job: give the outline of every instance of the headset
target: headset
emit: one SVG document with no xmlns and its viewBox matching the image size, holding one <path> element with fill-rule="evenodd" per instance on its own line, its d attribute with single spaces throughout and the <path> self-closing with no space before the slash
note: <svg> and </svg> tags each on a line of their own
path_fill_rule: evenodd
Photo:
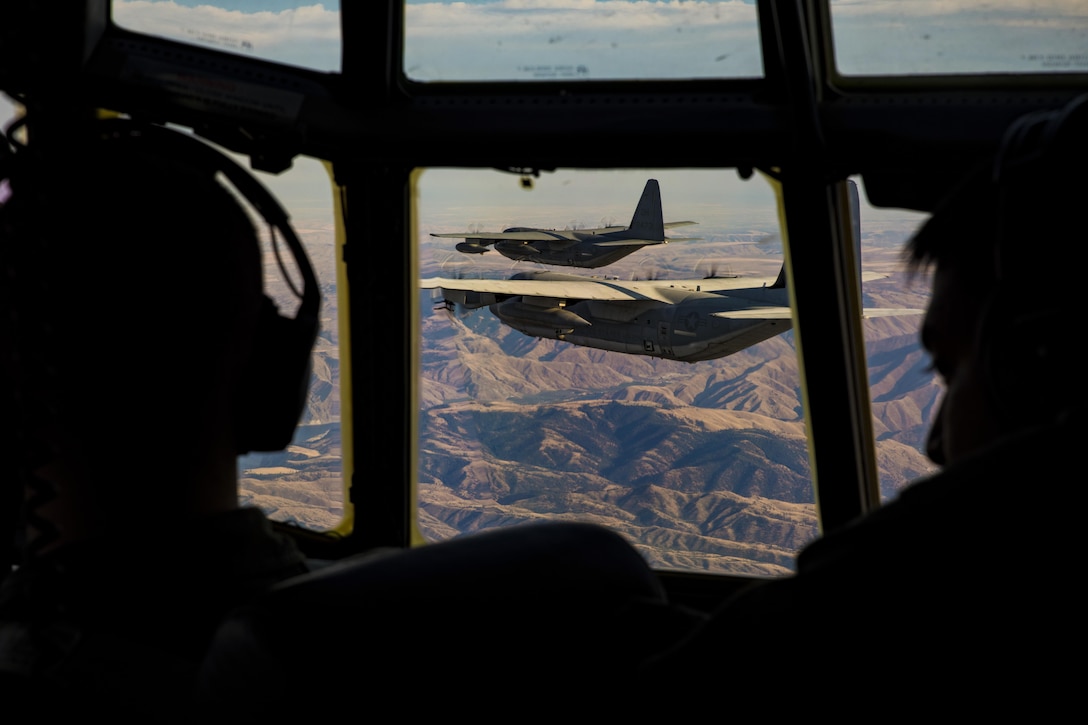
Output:
<svg viewBox="0 0 1088 725">
<path fill-rule="evenodd" d="M 1088 95 L 1081 95 L 1060 109 L 1025 114 L 1010 125 L 998 150 L 988 178 L 995 202 L 994 287 L 981 316 L 977 340 L 984 365 L 987 389 L 1011 428 L 1046 422 L 1071 411 L 1083 395 L 1075 395 L 1078 377 L 1076 340 L 1070 329 L 1076 290 L 1073 276 L 1081 270 L 1067 268 L 1072 253 L 1083 257 L 1088 228 L 1082 226 L 1081 240 L 1067 233 L 1065 224 L 1052 225 L 1050 217 L 1064 215 L 1071 218 L 1082 211 L 1088 192 L 1082 172 L 1088 161 Z M 1041 241 L 1059 244 L 1054 256 L 1062 264 L 1048 280 L 1030 275 L 1017 279 L 1014 264 L 1017 253 L 1014 244 L 1029 245 L 1020 255 L 1040 253 L 1036 238 L 1042 230 L 1053 237 Z M 1050 279 L 1069 286 L 1062 291 Z"/>
<path fill-rule="evenodd" d="M 311 357 L 319 326 L 320 292 L 315 273 L 304 248 L 290 224 L 288 214 L 269 191 L 251 174 L 223 153 L 192 135 L 163 126 L 119 118 L 94 120 L 94 131 L 104 144 L 139 137 L 147 141 L 150 152 L 181 160 L 211 177 L 223 176 L 269 226 L 274 250 L 283 277 L 300 302 L 294 317 L 281 315 L 272 299 L 264 295 L 248 367 L 242 377 L 236 444 L 237 453 L 283 450 L 290 442 L 308 399 L 311 370 Z M 21 157 L 28 149 L 14 141 L 15 126 L 8 129 L 8 144 L 0 144 L 0 180 L 13 178 L 22 171 Z M 287 273 L 277 245 L 277 234 L 291 250 L 303 287 L 298 289 Z"/>
<path fill-rule="evenodd" d="M 246 365 L 240 377 L 235 434 L 236 453 L 283 450 L 290 443 L 308 399 L 312 352 L 319 326 L 320 291 L 312 265 L 282 206 L 260 182 L 226 155 L 191 134 L 126 118 L 94 119 L 90 131 L 106 153 L 117 140 L 141 138 L 141 152 L 184 161 L 185 165 L 212 180 L 221 175 L 270 227 L 273 251 L 285 282 L 300 301 L 294 318 L 281 315 L 272 299 L 264 294 Z M 30 560 L 59 536 L 55 527 L 36 513 L 57 494 L 51 485 L 35 476 L 31 469 L 49 452 L 39 450 L 41 443 L 21 432 L 26 423 L 18 408 L 23 375 L 33 375 L 48 387 L 48 366 L 35 359 L 36 351 L 19 349 L 19 342 L 0 350 L 5 369 L 10 361 L 20 380 L 0 387 L 0 452 L 5 463 L 0 494 L 0 530 L 4 535 L 0 557 L 0 582 L 15 562 Z M 64 144 L 85 129 L 75 124 L 64 137 L 18 142 L 18 130 L 27 124 L 30 111 L 8 127 L 0 141 L 0 256 L 5 259 L 9 244 L 36 242 L 24 225 L 46 223 L 55 212 L 46 206 L 50 186 L 63 185 L 65 178 L 50 178 L 51 156 L 64 157 Z M 288 274 L 277 243 L 279 236 L 291 251 L 303 286 L 299 289 Z M 0 268 L 0 298 L 18 294 L 7 281 L 8 268 Z M 2 310 L 17 325 L 18 300 L 10 310 Z M 6 202 L 9 191 L 19 199 L 18 211 Z M 38 532 L 30 541 L 28 527 Z"/>
</svg>

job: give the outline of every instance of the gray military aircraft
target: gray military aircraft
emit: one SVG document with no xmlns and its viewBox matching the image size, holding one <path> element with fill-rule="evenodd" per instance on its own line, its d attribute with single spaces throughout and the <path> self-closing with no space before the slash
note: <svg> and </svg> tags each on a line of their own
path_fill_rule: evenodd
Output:
<svg viewBox="0 0 1088 725">
<path fill-rule="evenodd" d="M 521 272 L 508 279 L 422 279 L 421 288 L 442 290 L 442 308 L 472 310 L 486 306 L 503 323 L 527 335 L 612 351 L 691 362 L 715 359 L 732 354 L 792 329 L 785 264 L 776 277 L 713 276 L 700 279 L 633 281 L 549 271 Z M 864 308 L 862 318 L 922 314 L 925 310 L 910 308 Z M 851 184 L 854 237 L 860 247 L 860 216 L 856 185 Z M 861 282 L 884 278 L 885 274 L 862 272 Z"/>
<path fill-rule="evenodd" d="M 422 279 L 423 289 L 441 289 L 447 309 L 457 305 L 469 310 L 487 306 L 503 323 L 527 335 L 561 340 L 586 347 L 692 362 L 725 357 L 791 329 L 792 320 L 783 269 L 776 278 L 713 277 L 695 280 L 626 281 L 546 271 L 518 273 L 508 280 Z M 922 314 L 923 310 L 908 308 L 865 308 L 862 317 Z M 876 279 L 886 276 L 866 273 L 862 279 Z"/>
<path fill-rule="evenodd" d="M 501 232 L 478 232 L 432 233 L 433 237 L 465 239 L 455 247 L 458 251 L 468 254 L 484 254 L 491 245 L 504 256 L 516 261 L 531 261 L 549 265 L 585 268 L 597 268 L 614 262 L 646 246 L 696 239 L 698 237 L 665 237 L 665 229 L 696 224 L 694 221 L 663 222 L 662 206 L 659 182 L 655 179 L 648 179 L 629 226 L 610 226 L 588 229 L 567 229 L 563 230 L 522 227 L 510 227 Z"/>
</svg>

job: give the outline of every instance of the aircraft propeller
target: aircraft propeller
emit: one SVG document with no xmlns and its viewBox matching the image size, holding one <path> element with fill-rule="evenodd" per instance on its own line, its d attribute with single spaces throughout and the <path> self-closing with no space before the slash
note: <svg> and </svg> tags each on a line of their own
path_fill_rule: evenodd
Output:
<svg viewBox="0 0 1088 725">
<path fill-rule="evenodd" d="M 444 297 L 441 289 L 437 288 L 432 291 L 432 299 L 434 311 L 444 310 L 450 320 L 460 320 L 465 318 L 473 311 L 463 305 L 452 301 Z"/>
<path fill-rule="evenodd" d="M 732 268 L 728 265 L 725 266 L 725 272 L 721 273 L 721 263 L 712 261 L 705 263 L 701 261 L 696 266 L 697 273 L 702 274 L 704 279 L 708 279 L 722 277 L 736 277 L 737 275 L 732 272 Z"/>
<path fill-rule="evenodd" d="M 453 301 L 446 298 L 441 288 L 436 288 L 431 291 L 435 311 L 443 309 L 451 320 L 462 320 L 476 311 L 476 307 L 468 307 L 462 303 Z M 484 275 L 481 269 L 471 265 L 462 264 L 456 264 L 446 276 L 454 280 L 469 279 L 483 279 Z"/>
<path fill-rule="evenodd" d="M 654 281 L 665 278 L 666 271 L 656 266 L 647 266 L 648 259 L 643 259 L 636 268 L 631 277 L 631 281 Z"/>
<path fill-rule="evenodd" d="M 640 274 L 636 269 L 636 272 L 632 274 L 631 281 L 655 281 L 664 278 L 664 271 L 659 268 L 654 268 L 647 271 L 643 274 Z"/>
</svg>

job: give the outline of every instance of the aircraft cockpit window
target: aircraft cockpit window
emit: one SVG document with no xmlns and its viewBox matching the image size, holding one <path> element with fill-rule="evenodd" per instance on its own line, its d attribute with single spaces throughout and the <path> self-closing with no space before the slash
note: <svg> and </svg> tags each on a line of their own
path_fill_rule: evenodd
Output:
<svg viewBox="0 0 1088 725">
<path fill-rule="evenodd" d="M 1019 74 L 1088 73 L 1088 52 L 1084 43 L 1088 28 L 1088 8 L 1080 1 L 1004 0 L 982 3 L 945 3 L 928 0 L 862 0 L 829 3 L 834 39 L 835 66 L 843 76 L 883 76 L 1014 73 Z"/>
<path fill-rule="evenodd" d="M 261 508 L 271 519 L 316 531 L 342 531 L 351 521 L 345 509 L 346 451 L 351 441 L 342 434 L 341 424 L 346 415 L 341 412 L 340 290 L 347 288 L 340 283 L 339 245 L 334 218 L 331 181 L 325 165 L 313 158 L 297 157 L 289 170 L 279 175 L 251 172 L 273 193 L 290 215 L 292 227 L 305 249 L 322 291 L 320 325 L 312 357 L 311 381 L 307 403 L 291 443 L 284 451 L 254 452 L 240 457 L 238 462 L 240 503 Z M 300 301 L 280 272 L 280 257 L 297 288 L 298 277 L 281 239 L 278 256 L 267 226 L 258 225 L 264 246 L 265 290 L 282 314 L 293 317 Z"/>
<path fill-rule="evenodd" d="M 296 0 L 260 0 L 256 2 L 236 0 L 111 0 L 111 19 L 118 26 L 128 30 L 259 59 L 277 62 L 318 71 L 339 71 L 341 67 L 341 38 L 338 0 L 322 3 L 309 3 Z"/>
<path fill-rule="evenodd" d="M 785 260 L 775 187 L 760 172 L 745 181 L 734 169 L 564 170 L 532 177 L 487 170 L 432 168 L 419 171 L 415 194 L 421 289 L 417 534 L 425 541 L 440 540 L 483 529 L 548 518 L 587 520 L 605 524 L 627 537 L 656 569 L 773 576 L 787 573 L 797 551 L 818 532 L 789 294 L 780 277 Z M 914 476 L 922 452 L 899 440 L 921 425 L 915 390 L 901 388 L 897 378 L 916 361 L 918 315 L 904 322 L 885 317 L 866 328 L 867 342 L 879 357 L 880 414 L 888 414 L 877 456 L 890 491 Z M 868 256 L 882 271 L 893 266 L 907 221 L 896 217 L 873 223 Z M 865 307 L 916 307 L 900 279 L 875 275 Z"/>
<path fill-rule="evenodd" d="M 926 438 L 940 399 L 940 384 L 930 367 L 930 360 L 921 347 L 919 338 L 923 314 L 870 315 L 862 321 L 869 375 L 870 400 L 877 457 L 881 501 L 891 500 L 912 480 L 934 472 L 938 469 L 925 455 Z M 863 273 L 862 308 L 896 310 L 924 310 L 928 303 L 930 282 L 923 273 L 913 278 L 906 272 L 902 256 L 907 240 L 929 215 L 912 210 L 874 208 L 865 203 L 864 185 L 860 178 L 855 181 L 859 185 L 862 210 L 860 221 L 860 259 Z"/>
<path fill-rule="evenodd" d="M 633 80 L 755 78 L 764 76 L 755 0 L 729 0 L 692 3 L 627 0 L 597 0 L 593 2 L 564 2 L 493 0 L 445 1 L 405 0 L 403 73 L 408 80 L 420 82 Z"/>
<path fill-rule="evenodd" d="M 600 522 L 624 534 L 656 568 L 764 575 L 785 574 L 795 552 L 817 534 L 817 522 L 809 473 L 787 289 L 774 287 L 783 262 L 775 192 L 763 179 L 740 180 L 734 170 L 557 171 L 533 178 L 480 170 L 426 169 L 417 184 L 422 324 L 418 526 L 427 541 L 542 518 L 576 519 Z M 726 314 L 770 304 L 766 320 L 730 319 Z"/>
</svg>

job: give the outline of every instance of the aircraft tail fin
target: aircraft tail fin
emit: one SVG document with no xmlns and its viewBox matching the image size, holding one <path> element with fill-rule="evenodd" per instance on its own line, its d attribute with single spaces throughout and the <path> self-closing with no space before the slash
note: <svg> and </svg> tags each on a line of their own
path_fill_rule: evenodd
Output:
<svg viewBox="0 0 1088 725">
<path fill-rule="evenodd" d="M 780 289 L 786 287 L 786 266 L 783 262 L 776 280 L 770 287 L 772 289 Z"/>
<path fill-rule="evenodd" d="M 855 247 L 860 267 L 861 220 L 860 217 L 860 202 L 859 191 L 856 182 L 848 178 L 847 183 L 849 191 L 849 198 L 852 226 Z"/>
<path fill-rule="evenodd" d="M 634 213 L 627 234 L 632 238 L 658 241 L 665 239 L 662 206 L 659 183 L 656 179 L 649 179 L 646 183 L 642 195 Z"/>
<path fill-rule="evenodd" d="M 850 220 L 854 237 L 854 262 L 857 267 L 857 287 L 860 292 L 865 276 L 862 272 L 862 204 L 861 197 L 857 190 L 857 185 L 853 179 L 847 179 L 846 184 L 850 189 Z"/>
</svg>

